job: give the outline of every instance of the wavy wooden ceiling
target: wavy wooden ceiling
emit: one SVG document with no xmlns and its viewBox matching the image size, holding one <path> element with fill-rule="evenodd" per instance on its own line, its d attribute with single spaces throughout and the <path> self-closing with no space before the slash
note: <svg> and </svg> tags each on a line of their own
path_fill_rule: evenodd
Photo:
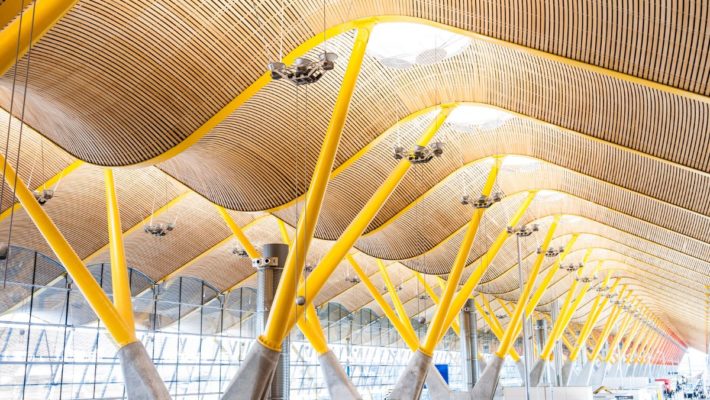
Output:
<svg viewBox="0 0 710 400">
<path fill-rule="evenodd" d="M 444 157 L 409 173 L 357 244 L 359 260 L 376 281 L 378 272 L 371 256 L 401 261 L 388 267 L 403 284 L 402 296 L 412 314 L 431 307 L 418 299 L 420 290 L 407 267 L 431 273 L 447 273 L 470 211 L 457 203 L 465 185 L 473 195 L 480 190 L 493 154 L 518 154 L 540 160 L 533 169 L 503 169 L 496 187 L 508 196 L 486 214 L 469 260 L 471 270 L 529 189 L 549 189 L 569 194 L 550 201 L 536 200 L 523 220 L 547 226 L 550 214 L 561 213 L 585 217 L 561 226 L 555 240 L 563 244 L 572 233 L 582 233 L 571 259 L 595 246 L 595 260 L 610 257 L 648 306 L 698 348 L 704 343 L 703 294 L 710 278 L 710 198 L 710 139 L 708 135 L 710 80 L 708 9 L 698 1 L 503 2 L 443 1 L 328 1 L 327 27 L 375 15 L 401 15 L 430 20 L 514 44 L 476 37 L 462 54 L 435 65 L 393 71 L 366 55 L 336 161 L 337 176 L 331 181 L 316 235 L 325 240 L 336 239 L 395 163 L 390 154 L 394 142 L 413 143 L 437 112 L 433 105 L 455 101 L 488 104 L 513 113 L 500 128 L 464 132 L 447 123 L 438 134 L 448 142 Z M 259 78 L 267 62 L 275 57 L 279 33 L 278 10 L 269 2 L 118 2 L 82 0 L 33 48 L 27 95 L 25 120 L 30 126 L 21 153 L 20 175 L 37 187 L 79 158 L 94 164 L 124 166 L 154 159 L 183 141 Z M 235 243 L 208 200 L 236 210 L 232 215 L 257 245 L 279 239 L 275 219 L 251 211 L 269 210 L 292 226 L 297 220 L 300 197 L 307 184 L 349 54 L 353 31 L 329 39 L 328 48 L 340 55 L 335 69 L 316 85 L 297 91 L 282 82 L 268 83 L 189 148 L 154 168 L 121 170 L 117 176 L 129 262 L 152 278 L 191 276 L 212 281 L 221 291 L 249 281 L 249 264 L 229 254 Z M 96 262 L 107 259 L 101 171 L 87 164 L 68 173 L 47 209 L 80 255 Z M 321 1 L 286 1 L 284 47 L 286 53 L 323 30 Z M 512 300 L 517 296 L 514 249 L 509 239 L 478 289 Z M 371 304 L 361 287 L 344 281 L 348 271 L 344 262 L 317 301 L 337 300 L 352 310 Z M 169 237 L 152 240 L 141 231 L 144 217 L 182 195 L 168 211 L 180 216 L 179 229 Z M 50 253 L 23 211 L 15 213 L 12 243 Z M 0 105 L 8 110 L 13 70 L 0 77 Z M 565 292 L 570 278 L 560 276 L 540 308 Z M 7 235 L 9 196 L 5 190 L 0 208 L 0 235 Z M 315 264 L 331 243 L 318 240 L 308 258 Z M 682 310 L 676 299 L 683 294 L 699 299 Z M 419 116 L 390 130 L 394 122 L 413 113 Z M 583 318 L 589 307 L 583 305 L 575 318 Z M 603 69 L 631 75 L 625 80 Z M 17 127 L 13 125 L 10 143 L 16 142 Z M 414 227 L 425 221 L 427 234 Z M 526 255 L 538 242 L 525 244 Z M 57 145 L 43 141 L 37 131 Z"/>
</svg>

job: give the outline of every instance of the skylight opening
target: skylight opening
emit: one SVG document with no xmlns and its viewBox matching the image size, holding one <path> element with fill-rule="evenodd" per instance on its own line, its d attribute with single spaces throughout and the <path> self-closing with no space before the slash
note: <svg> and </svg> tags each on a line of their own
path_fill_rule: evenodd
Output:
<svg viewBox="0 0 710 400">
<path fill-rule="evenodd" d="M 471 41 L 468 37 L 428 25 L 412 23 L 383 23 L 375 25 L 371 34 L 367 49 L 367 54 L 375 58 L 384 66 L 397 69 L 406 69 L 416 65 L 429 65 L 437 63 L 460 54 L 470 45 Z"/>
<path fill-rule="evenodd" d="M 534 171 L 539 168 L 541 164 L 539 160 L 530 157 L 520 156 L 514 156 L 505 156 L 501 165 L 501 169 L 512 172 L 530 172 Z"/>
<path fill-rule="evenodd" d="M 513 117 L 510 113 L 491 107 L 469 104 L 465 104 L 455 107 L 448 117 L 446 123 L 455 129 L 466 132 L 470 132 L 479 129 L 487 130 L 497 128 Z"/>
</svg>

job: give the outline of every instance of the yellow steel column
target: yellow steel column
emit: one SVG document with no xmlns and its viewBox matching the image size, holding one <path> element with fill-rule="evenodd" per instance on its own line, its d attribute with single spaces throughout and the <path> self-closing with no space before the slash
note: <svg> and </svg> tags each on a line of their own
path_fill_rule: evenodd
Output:
<svg viewBox="0 0 710 400">
<path fill-rule="evenodd" d="M 110 251 L 110 257 L 113 297 L 115 306 L 118 312 L 121 316 L 127 328 L 135 334 L 135 326 L 132 305 L 130 281 L 126 262 L 122 228 L 113 172 L 110 168 L 105 168 L 105 175 L 106 202 L 107 212 L 107 221 Z"/>
<path fill-rule="evenodd" d="M 110 334 L 120 347 L 137 341 L 134 333 L 127 325 L 115 307 L 76 253 L 66 240 L 42 207 L 38 203 L 31 192 L 10 164 L 6 162 L 4 156 L 0 155 L 0 164 L 5 164 L 6 171 L 5 180 L 9 188 L 16 190 L 16 197 L 61 263 L 72 278 L 87 301 L 99 318 L 106 326 Z"/>
<path fill-rule="evenodd" d="M 382 296 L 366 274 L 351 255 L 346 255 L 347 259 L 362 282 L 366 287 L 385 314 L 408 346 L 413 351 L 419 347 L 419 341 L 417 337 L 411 333 L 407 328 L 400 320 L 392 309 Z"/>
<path fill-rule="evenodd" d="M 540 355 L 540 359 L 550 361 L 555 344 L 559 339 L 562 334 L 569 323 L 576 309 L 584 297 L 591 283 L 585 283 L 576 296 L 576 300 L 573 300 L 579 281 L 575 279 L 569 290 L 564 302 L 562 310 L 560 314 L 560 319 L 556 322 L 543 350 Z M 584 260 L 585 264 L 591 254 L 591 250 L 588 250 L 585 255 Z M 587 267 L 582 267 L 577 273 L 577 277 L 582 277 L 582 271 Z M 593 273 L 599 270 L 601 266 L 601 261 L 597 266 Z"/>
<path fill-rule="evenodd" d="M 493 312 L 484 310 L 478 301 L 474 297 L 474 305 L 478 311 L 478 312 L 491 329 L 491 331 L 496 337 L 500 341 L 503 335 L 503 329 L 501 323 Z M 511 348 L 509 354 L 512 360 L 517 363 L 521 359 L 515 348 Z M 489 306 L 489 305 L 486 300 L 486 305 Z M 484 300 L 485 302 L 485 297 L 482 296 Z"/>
<path fill-rule="evenodd" d="M 284 243 L 290 246 L 291 242 L 288 233 L 285 223 L 281 219 L 277 219 L 277 223 L 278 223 L 281 236 Z"/>
<path fill-rule="evenodd" d="M 634 343 L 629 350 L 629 352 L 627 355 L 627 362 L 630 364 L 634 362 L 638 349 L 644 346 L 648 339 L 649 340 L 651 336 L 651 332 L 650 328 L 644 325 L 642 333 L 638 336 Z"/>
<path fill-rule="evenodd" d="M 60 20 L 75 4 L 78 0 L 41 0 L 35 2 L 27 8 L 21 17 L 16 18 L 0 32 L 0 76 L 4 75 L 15 63 L 16 59 L 22 58 L 28 51 L 30 46 L 38 42 L 46 32 Z"/>
<path fill-rule="evenodd" d="M 215 204 L 215 207 L 240 244 L 244 247 L 244 249 L 250 258 L 254 259 L 260 257 L 260 253 L 254 247 L 248 239 L 242 230 L 234 221 L 229 214 L 226 209 L 220 206 Z"/>
<path fill-rule="evenodd" d="M 615 304 L 613 308 L 612 312 L 609 316 L 605 325 L 602 331 L 601 335 L 594 348 L 591 354 L 590 361 L 595 361 L 599 355 L 603 347 L 604 343 L 606 343 L 610 334 L 618 319 L 622 311 L 622 310 L 619 304 Z M 625 295 L 626 286 L 624 284 L 619 295 L 620 300 L 626 300 L 621 297 Z M 612 353 L 611 349 L 609 349 L 609 353 Z M 628 298 L 628 295 L 624 296 Z"/>
<path fill-rule="evenodd" d="M 422 284 L 426 292 L 435 304 L 439 305 L 439 298 L 424 278 L 421 273 L 415 271 L 415 274 L 420 283 Z M 460 336 L 460 328 L 458 323 L 459 322 L 455 320 L 452 325 L 452 328 L 457 336 Z"/>
<path fill-rule="evenodd" d="M 426 338 L 420 349 L 426 355 L 432 356 L 435 348 L 440 339 L 451 324 L 446 324 L 446 319 L 450 306 L 470 252 L 482 217 L 485 209 L 479 208 L 474 211 L 467 227 L 466 233 L 461 243 L 449 275 L 446 287 L 443 293 L 439 304 L 437 305 L 432 322 L 429 326 Z M 482 190 L 482 196 L 490 196 L 500 168 L 500 159 L 496 158 Z"/>
<path fill-rule="evenodd" d="M 468 299 L 471 295 L 490 264 L 508 237 L 507 227 L 498 236 L 484 256 L 482 257 L 481 264 L 474 270 L 460 290 L 456 294 L 446 314 L 443 326 L 448 328 L 456 318 Z M 531 191 L 516 212 L 511 218 L 507 226 L 516 226 L 519 222 L 536 196 L 536 191 Z M 444 336 L 440 334 L 437 342 Z M 443 333 L 447 330 L 443 328 Z"/>
<path fill-rule="evenodd" d="M 608 363 L 610 362 L 614 354 L 617 350 L 621 340 L 624 336 L 632 319 L 633 314 L 631 312 L 627 312 L 616 335 L 615 335 L 609 348 L 610 350 L 606 356 L 604 360 Z"/>
<path fill-rule="evenodd" d="M 382 276 L 384 281 L 400 320 L 410 332 L 413 336 L 417 336 L 414 329 L 404 307 L 390 278 L 385 265 L 379 258 L 376 261 L 378 265 L 380 273 Z"/>
<path fill-rule="evenodd" d="M 628 363 L 628 358 L 627 356 L 631 348 L 632 344 L 636 342 L 642 332 L 643 325 L 639 319 L 636 319 L 630 331 L 629 335 L 625 339 L 622 348 L 619 352 L 619 357 L 620 361 L 626 360 Z"/>
<path fill-rule="evenodd" d="M 358 30 L 350 57 L 349 63 L 342 81 L 341 86 L 314 171 L 309 188 L 304 200 L 304 207 L 297 225 L 293 248 L 289 253 L 285 263 L 280 283 L 275 294 L 272 308 L 268 318 L 264 332 L 258 339 L 266 347 L 276 351 L 280 351 L 282 342 L 293 325 L 289 326 L 285 322 L 289 320 L 291 310 L 294 306 L 299 279 L 302 273 L 305 260 L 304 254 L 308 252 L 317 223 L 326 189 L 330 176 L 350 104 L 365 53 L 370 33 L 371 26 L 361 26 Z"/>
<path fill-rule="evenodd" d="M 300 318 L 297 324 L 299 328 L 317 353 L 319 356 L 329 351 L 326 338 L 322 330 L 315 308 L 311 305 L 307 310 L 305 315 Z"/>
<path fill-rule="evenodd" d="M 574 348 L 570 353 L 568 359 L 574 362 L 577 358 L 581 349 L 586 347 L 587 340 L 598 320 L 601 315 L 602 310 L 605 308 L 610 298 L 603 293 L 600 292 L 595 300 L 590 314 L 582 329 L 582 330 Z M 619 284 L 620 280 L 616 278 L 615 282 L 609 291 L 610 295 L 614 293 L 618 284 Z M 604 286 L 607 286 L 611 275 L 608 275 L 604 282 Z"/>
<path fill-rule="evenodd" d="M 364 206 L 355 218 L 351 222 L 308 278 L 305 285 L 299 286 L 298 293 L 304 296 L 307 303 L 313 300 L 325 284 L 327 280 L 368 226 L 372 220 L 411 167 L 411 163 L 407 160 L 401 160 Z M 432 140 L 451 111 L 451 107 L 443 104 L 439 113 L 416 144 L 424 147 Z M 303 307 L 296 307 L 291 309 L 289 319 L 285 329 L 290 329 L 297 318 L 303 311 Z"/>
<path fill-rule="evenodd" d="M 559 222 L 560 216 L 556 215 L 547 233 L 542 245 L 542 251 L 538 254 L 530 272 L 526 283 L 514 309 L 510 324 L 506 330 L 503 338 L 496 353 L 498 357 L 503 358 L 507 354 L 509 349 L 513 344 L 516 338 L 517 326 L 524 323 L 523 313 L 525 310 L 532 291 L 540 271 L 541 266 L 550 243 Z M 522 266 L 517 267 L 522 268 Z"/>
</svg>

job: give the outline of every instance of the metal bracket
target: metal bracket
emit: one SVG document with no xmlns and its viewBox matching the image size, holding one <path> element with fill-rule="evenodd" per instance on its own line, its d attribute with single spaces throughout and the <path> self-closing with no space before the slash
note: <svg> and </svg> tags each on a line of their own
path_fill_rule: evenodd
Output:
<svg viewBox="0 0 710 400">
<path fill-rule="evenodd" d="M 257 269 L 271 267 L 278 267 L 279 263 L 279 261 L 278 257 L 274 256 L 275 257 L 268 257 L 258 258 L 252 259 L 252 267 Z"/>
</svg>

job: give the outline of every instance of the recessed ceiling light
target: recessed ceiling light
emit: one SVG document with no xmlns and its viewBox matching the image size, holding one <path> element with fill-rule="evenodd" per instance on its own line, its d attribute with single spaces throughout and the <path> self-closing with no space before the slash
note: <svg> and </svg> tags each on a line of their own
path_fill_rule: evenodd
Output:
<svg viewBox="0 0 710 400">
<path fill-rule="evenodd" d="M 368 43 L 367 54 L 377 59 L 382 64 L 390 68 L 405 69 L 417 64 L 422 65 L 434 64 L 459 54 L 469 46 L 471 41 L 468 37 L 445 30 L 422 24 L 410 23 L 384 23 L 375 25 Z"/>
</svg>

